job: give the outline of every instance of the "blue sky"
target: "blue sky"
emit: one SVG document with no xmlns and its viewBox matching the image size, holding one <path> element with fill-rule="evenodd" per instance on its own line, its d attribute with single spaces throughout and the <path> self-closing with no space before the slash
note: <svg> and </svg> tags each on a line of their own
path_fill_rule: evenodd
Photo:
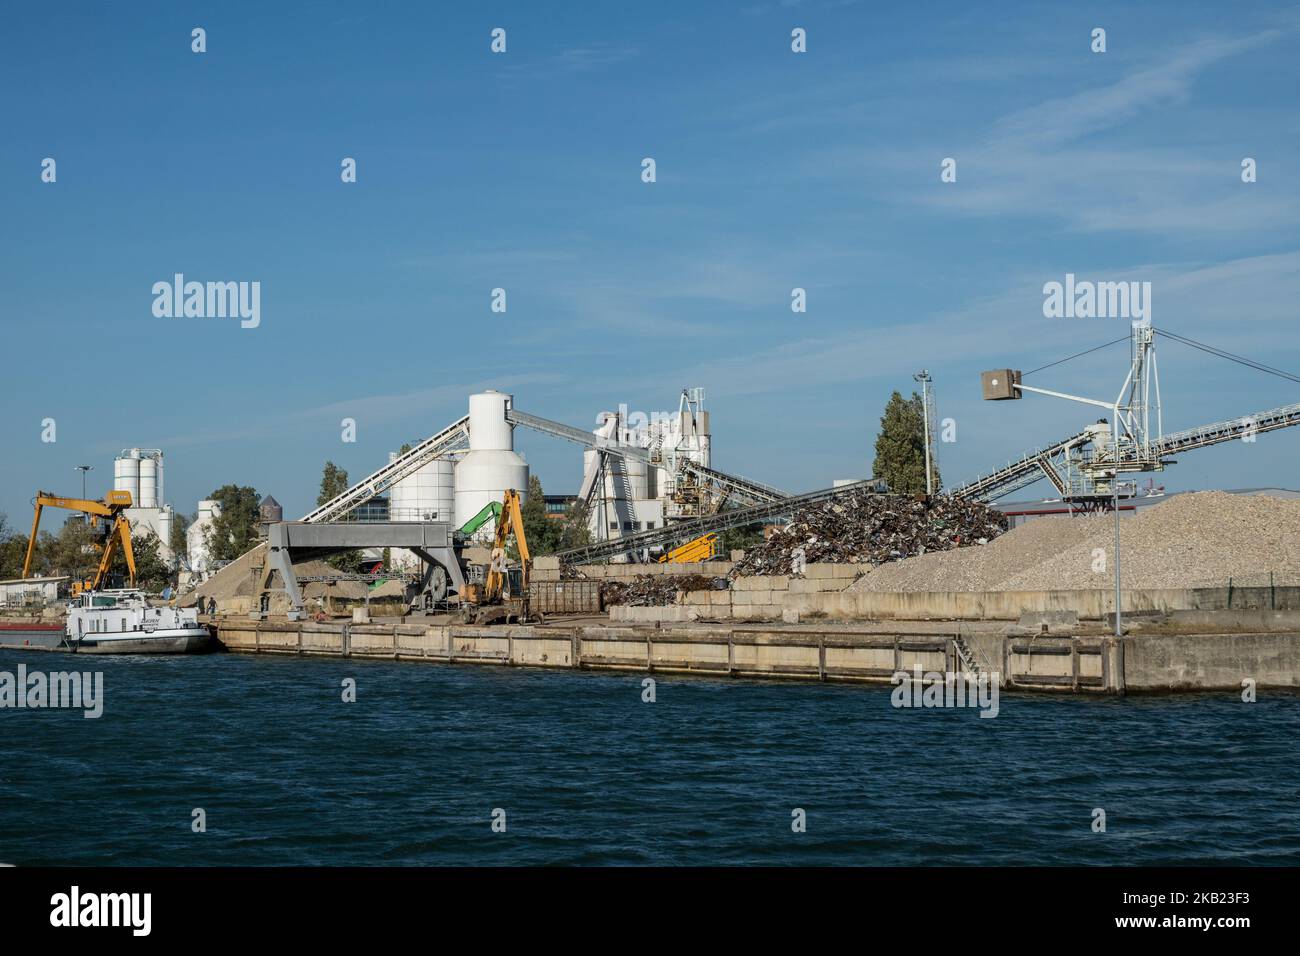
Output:
<svg viewBox="0 0 1300 956">
<path fill-rule="evenodd" d="M 715 466 L 797 491 L 868 474 L 882 404 L 924 366 L 934 375 L 940 416 L 957 420 L 958 442 L 940 446 L 940 465 L 950 485 L 1092 421 L 1089 409 L 1046 398 L 982 404 L 977 376 L 984 367 L 1032 368 L 1125 334 L 1124 319 L 1044 319 L 1042 283 L 1063 278 L 1152 281 L 1154 324 L 1294 371 L 1300 367 L 1300 83 L 1300 9 L 1268 4 L 807 3 L 722 4 L 132 3 L 10 7 L 0 34 L 4 386 L 0 508 L 22 527 L 35 488 L 79 492 L 75 463 L 93 462 L 92 491 L 108 487 L 114 452 L 129 445 L 165 449 L 169 498 L 183 512 L 221 483 L 251 484 L 299 515 L 313 502 L 326 458 L 360 476 L 386 461 L 387 452 L 464 414 L 467 394 L 487 386 L 513 391 L 520 409 L 582 426 L 621 403 L 647 412 L 675 408 L 681 387 L 704 385 L 713 419 Z M 1167 343 L 1159 354 L 1168 430 L 1300 401 L 1300 387 Z M 1158 480 L 1172 488 L 1296 485 L 1300 429 L 1192 454 Z M 244 330 L 233 320 L 155 318 L 151 286 L 179 271 L 191 279 L 260 281 L 261 327 Z M 1112 349 L 1040 374 L 1037 384 L 1109 399 L 1125 374 L 1123 349 Z M 550 492 L 576 491 L 582 462 L 576 446 L 521 432 L 516 443 Z M 940 183 L 939 161 L 957 158 L 958 182 Z M 357 159 L 358 183 L 340 182 L 341 158 Z M 489 53 L 492 28 L 507 29 L 507 53 Z M 808 312 L 790 312 L 790 289 L 807 289 Z M 808 53 L 790 52 L 792 28 L 807 29 Z M 1257 159 L 1259 182 L 1241 183 L 1240 161 Z M 508 312 L 489 311 L 492 288 L 507 289 Z M 191 53 L 190 30 L 206 28 L 208 52 Z M 357 420 L 357 443 L 340 442 L 341 418 Z M 40 182 L 42 158 L 57 159 L 57 183 Z M 1090 31 L 1107 29 L 1107 53 L 1090 52 Z M 57 420 L 57 443 L 40 442 L 43 418 Z M 645 156 L 657 160 L 657 183 L 640 181 Z"/>
</svg>

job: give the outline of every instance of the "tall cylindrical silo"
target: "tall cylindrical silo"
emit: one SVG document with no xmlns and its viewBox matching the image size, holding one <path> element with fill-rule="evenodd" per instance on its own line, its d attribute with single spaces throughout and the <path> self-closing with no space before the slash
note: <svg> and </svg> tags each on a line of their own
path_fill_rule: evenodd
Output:
<svg viewBox="0 0 1300 956">
<path fill-rule="evenodd" d="M 158 483 L 158 461 L 151 457 L 143 457 L 138 461 L 139 471 L 139 495 L 135 507 L 144 508 L 159 508 Z"/>
<path fill-rule="evenodd" d="M 133 506 L 139 506 L 140 492 L 140 466 L 141 462 L 138 449 L 124 449 L 114 462 L 114 490 L 130 492 Z"/>
<path fill-rule="evenodd" d="M 470 451 L 456 464 L 454 471 L 454 509 L 456 526 L 460 527 L 492 501 L 501 501 L 506 489 L 515 489 L 526 497 L 528 482 L 528 466 L 513 449 L 513 427 L 505 418 L 512 401 L 512 396 L 493 390 L 469 396 Z"/>
<path fill-rule="evenodd" d="M 448 458 L 439 458 L 428 463 L 415 472 L 395 484 L 390 493 L 390 515 L 393 521 L 454 521 L 455 511 L 454 461 Z M 395 453 L 389 460 L 397 458 Z"/>
</svg>

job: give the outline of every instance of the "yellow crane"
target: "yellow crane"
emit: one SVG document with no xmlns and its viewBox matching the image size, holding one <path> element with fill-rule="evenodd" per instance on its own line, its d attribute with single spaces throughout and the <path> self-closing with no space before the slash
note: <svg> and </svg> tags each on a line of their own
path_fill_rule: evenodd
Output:
<svg viewBox="0 0 1300 956">
<path fill-rule="evenodd" d="M 34 518 L 23 567 L 22 578 L 28 578 L 34 555 L 42 512 L 45 507 L 63 508 L 110 519 L 112 523 L 103 544 L 97 570 L 92 578 L 74 585 L 74 593 L 81 590 L 98 590 L 103 584 L 120 545 L 128 568 L 128 586 L 135 587 L 136 569 L 131 541 L 130 525 L 124 511 L 132 506 L 131 492 L 123 490 L 110 490 L 102 500 L 83 499 L 58 496 L 44 491 L 38 491 L 34 501 Z"/>
</svg>

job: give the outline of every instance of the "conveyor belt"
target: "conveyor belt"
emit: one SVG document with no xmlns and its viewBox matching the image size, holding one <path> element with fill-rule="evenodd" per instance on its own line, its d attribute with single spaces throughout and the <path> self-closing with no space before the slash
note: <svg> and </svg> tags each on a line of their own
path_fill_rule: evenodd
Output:
<svg viewBox="0 0 1300 956">
<path fill-rule="evenodd" d="M 467 446 L 469 420 L 467 415 L 413 448 L 407 453 L 358 482 L 341 494 L 301 519 L 304 523 L 317 523 L 335 521 L 362 504 L 389 489 L 392 485 L 415 472 L 429 462 L 450 452 Z"/>
<path fill-rule="evenodd" d="M 709 532 L 756 523 L 793 512 L 802 506 L 838 496 L 866 490 L 875 493 L 883 493 L 883 483 L 874 479 L 815 491 L 741 508 L 728 510 L 709 516 L 669 523 L 666 527 L 627 535 L 614 539 L 557 553 L 563 564 L 581 564 L 594 562 L 629 553 L 636 553 L 692 539 Z"/>
</svg>

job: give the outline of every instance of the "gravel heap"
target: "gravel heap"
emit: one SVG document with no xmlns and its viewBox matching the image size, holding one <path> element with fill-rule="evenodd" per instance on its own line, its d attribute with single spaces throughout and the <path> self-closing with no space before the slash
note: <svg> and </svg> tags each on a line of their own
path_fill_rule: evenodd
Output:
<svg viewBox="0 0 1300 956">
<path fill-rule="evenodd" d="M 731 576 L 792 574 L 796 549 L 802 549 L 805 563 L 851 563 L 869 566 L 917 555 L 983 544 L 1005 532 L 1005 516 L 981 503 L 938 497 L 926 501 L 903 495 L 873 495 L 862 491 L 810 505 L 796 512 L 790 524 L 772 534 L 764 543 L 747 549 L 744 558 L 733 567 Z"/>
<path fill-rule="evenodd" d="M 1121 575 L 1124 586 L 1139 588 L 1225 587 L 1230 577 L 1237 586 L 1267 586 L 1271 571 L 1277 584 L 1300 585 L 1300 500 L 1210 492 L 1183 493 L 1121 519 Z M 1114 516 L 1104 514 L 1081 517 L 1055 516 L 1032 519 L 981 548 L 926 555 L 878 567 L 850 587 L 858 591 L 970 591 L 1088 589 L 1113 587 Z M 1097 548 L 1105 555 L 1104 570 L 1094 570 Z"/>
</svg>

